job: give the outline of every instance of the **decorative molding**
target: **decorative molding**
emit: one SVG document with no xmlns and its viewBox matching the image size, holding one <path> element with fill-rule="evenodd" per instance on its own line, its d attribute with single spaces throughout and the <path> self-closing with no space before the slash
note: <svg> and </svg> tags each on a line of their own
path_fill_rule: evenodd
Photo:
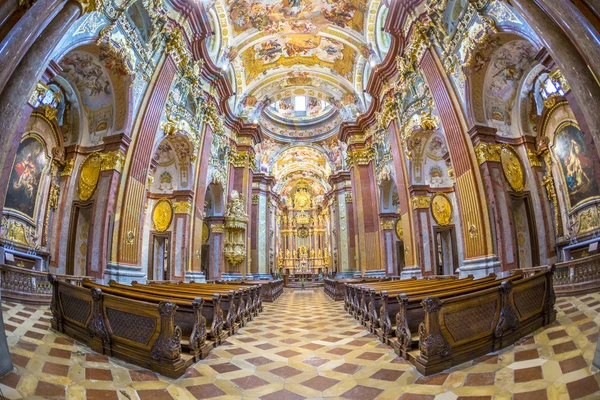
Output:
<svg viewBox="0 0 600 400">
<path fill-rule="evenodd" d="M 224 224 L 211 224 L 211 232 L 216 234 L 217 233 L 221 233 L 221 234 L 225 232 L 225 229 Z"/>
<path fill-rule="evenodd" d="M 119 149 L 114 151 L 105 153 L 101 153 L 102 161 L 101 167 L 101 171 L 105 171 L 114 170 L 120 173 L 122 173 L 125 162 L 125 156 Z"/>
<path fill-rule="evenodd" d="M 177 201 L 173 203 L 173 207 L 175 214 L 184 214 L 191 215 L 192 211 L 192 203 L 189 201 Z"/>
<path fill-rule="evenodd" d="M 431 198 L 428 196 L 416 196 L 411 198 L 411 204 L 413 209 L 426 209 L 430 207 Z"/>
<path fill-rule="evenodd" d="M 480 165 L 486 162 L 501 162 L 500 155 L 502 146 L 498 144 L 487 143 L 485 142 L 479 142 L 475 148 L 475 152 L 478 162 Z"/>
<path fill-rule="evenodd" d="M 384 221 L 380 221 L 380 228 L 383 230 L 390 230 L 394 229 L 394 221 L 392 220 L 388 220 Z"/>
</svg>

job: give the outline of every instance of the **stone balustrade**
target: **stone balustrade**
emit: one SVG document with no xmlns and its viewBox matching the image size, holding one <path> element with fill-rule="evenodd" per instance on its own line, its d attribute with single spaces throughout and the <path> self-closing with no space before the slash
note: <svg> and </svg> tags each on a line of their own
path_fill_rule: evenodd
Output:
<svg viewBox="0 0 600 400">
<path fill-rule="evenodd" d="M 557 296 L 562 296 L 580 294 L 596 291 L 600 288 L 600 254 L 584 257 L 555 264 L 554 283 L 555 292 Z M 525 276 L 531 276 L 536 272 L 547 268 L 547 266 L 541 266 L 537 267 L 527 268 L 522 270 Z"/>
<path fill-rule="evenodd" d="M 2 290 L 2 299 L 15 301 L 32 304 L 41 304 L 50 305 L 52 294 L 52 285 L 48 278 L 48 273 L 2 264 L 0 264 L 0 287 Z M 95 281 L 95 278 L 64 275 L 56 275 L 59 280 L 70 283 L 80 287 L 84 277 Z"/>
</svg>

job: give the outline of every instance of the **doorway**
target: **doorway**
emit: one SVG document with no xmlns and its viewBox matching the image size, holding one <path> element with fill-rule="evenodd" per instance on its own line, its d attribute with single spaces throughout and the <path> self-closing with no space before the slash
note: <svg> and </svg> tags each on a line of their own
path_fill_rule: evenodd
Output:
<svg viewBox="0 0 600 400">
<path fill-rule="evenodd" d="M 397 259 L 397 276 L 400 276 L 405 266 L 405 251 L 404 244 L 403 240 L 400 240 L 396 242 Z"/>
<path fill-rule="evenodd" d="M 86 276 L 89 263 L 89 240 L 91 237 L 93 202 L 87 203 L 74 203 L 71 216 L 68 245 L 66 273 L 69 275 L 82 276 Z"/>
<path fill-rule="evenodd" d="M 148 273 L 148 280 L 171 280 L 170 246 L 171 240 L 171 235 L 168 231 L 167 233 L 151 233 L 150 266 Z"/>
<path fill-rule="evenodd" d="M 211 278 L 211 273 L 209 264 L 210 256 L 210 245 L 208 244 L 204 244 L 203 246 L 202 244 L 201 257 L 201 269 L 205 274 L 206 280 L 210 280 Z"/>
<path fill-rule="evenodd" d="M 539 265 L 539 252 L 537 242 L 537 233 L 535 227 L 535 222 L 531 200 L 529 193 L 525 193 L 517 195 L 511 195 L 511 214 L 513 218 L 514 236 L 516 243 L 518 268 L 529 268 Z"/>
<path fill-rule="evenodd" d="M 434 227 L 435 249 L 435 262 L 436 266 L 435 273 L 437 275 L 454 275 L 458 264 L 458 256 L 454 226 L 446 226 L 444 227 Z"/>
</svg>

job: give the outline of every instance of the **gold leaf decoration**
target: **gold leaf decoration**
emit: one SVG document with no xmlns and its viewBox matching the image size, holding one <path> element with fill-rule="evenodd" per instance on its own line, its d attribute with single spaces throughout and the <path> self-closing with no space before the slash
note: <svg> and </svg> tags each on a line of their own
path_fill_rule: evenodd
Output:
<svg viewBox="0 0 600 400">
<path fill-rule="evenodd" d="M 520 158 L 512 146 L 506 145 L 502 147 L 500 155 L 502 168 L 506 179 L 510 187 L 516 192 L 521 192 L 525 187 L 525 178 Z"/>
<path fill-rule="evenodd" d="M 89 200 L 93 195 L 97 187 L 100 175 L 102 163 L 102 156 L 98 153 L 93 153 L 86 157 L 86 158 L 83 162 L 80 169 L 79 186 L 79 198 L 84 201 Z"/>
<path fill-rule="evenodd" d="M 448 197 L 445 194 L 439 193 L 432 198 L 431 205 L 431 209 L 432 215 L 435 221 L 439 225 L 444 226 L 450 224 L 452 221 L 452 205 Z"/>
<path fill-rule="evenodd" d="M 153 211 L 152 217 L 154 225 L 156 231 L 163 232 L 167 230 L 170 226 L 173 215 L 173 208 L 171 202 L 167 199 L 160 199 L 155 205 Z"/>
</svg>

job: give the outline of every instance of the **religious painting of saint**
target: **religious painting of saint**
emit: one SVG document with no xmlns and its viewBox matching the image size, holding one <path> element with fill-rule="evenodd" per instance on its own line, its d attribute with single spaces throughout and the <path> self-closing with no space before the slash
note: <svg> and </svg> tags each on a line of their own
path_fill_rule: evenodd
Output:
<svg viewBox="0 0 600 400">
<path fill-rule="evenodd" d="M 5 209 L 10 209 L 24 215 L 34 221 L 35 207 L 39 193 L 40 182 L 42 173 L 48 162 L 46 156 L 44 147 L 40 141 L 33 137 L 27 137 L 20 143 L 14 165 L 12 169 L 5 202 Z"/>
<path fill-rule="evenodd" d="M 596 197 L 600 194 L 600 190 L 598 182 L 600 175 L 600 161 L 597 156 L 595 147 L 590 136 L 583 133 L 575 124 L 569 123 L 561 125 L 558 129 L 555 140 L 555 154 L 559 162 L 567 193 L 571 209 L 572 208 L 591 198 Z"/>
</svg>

